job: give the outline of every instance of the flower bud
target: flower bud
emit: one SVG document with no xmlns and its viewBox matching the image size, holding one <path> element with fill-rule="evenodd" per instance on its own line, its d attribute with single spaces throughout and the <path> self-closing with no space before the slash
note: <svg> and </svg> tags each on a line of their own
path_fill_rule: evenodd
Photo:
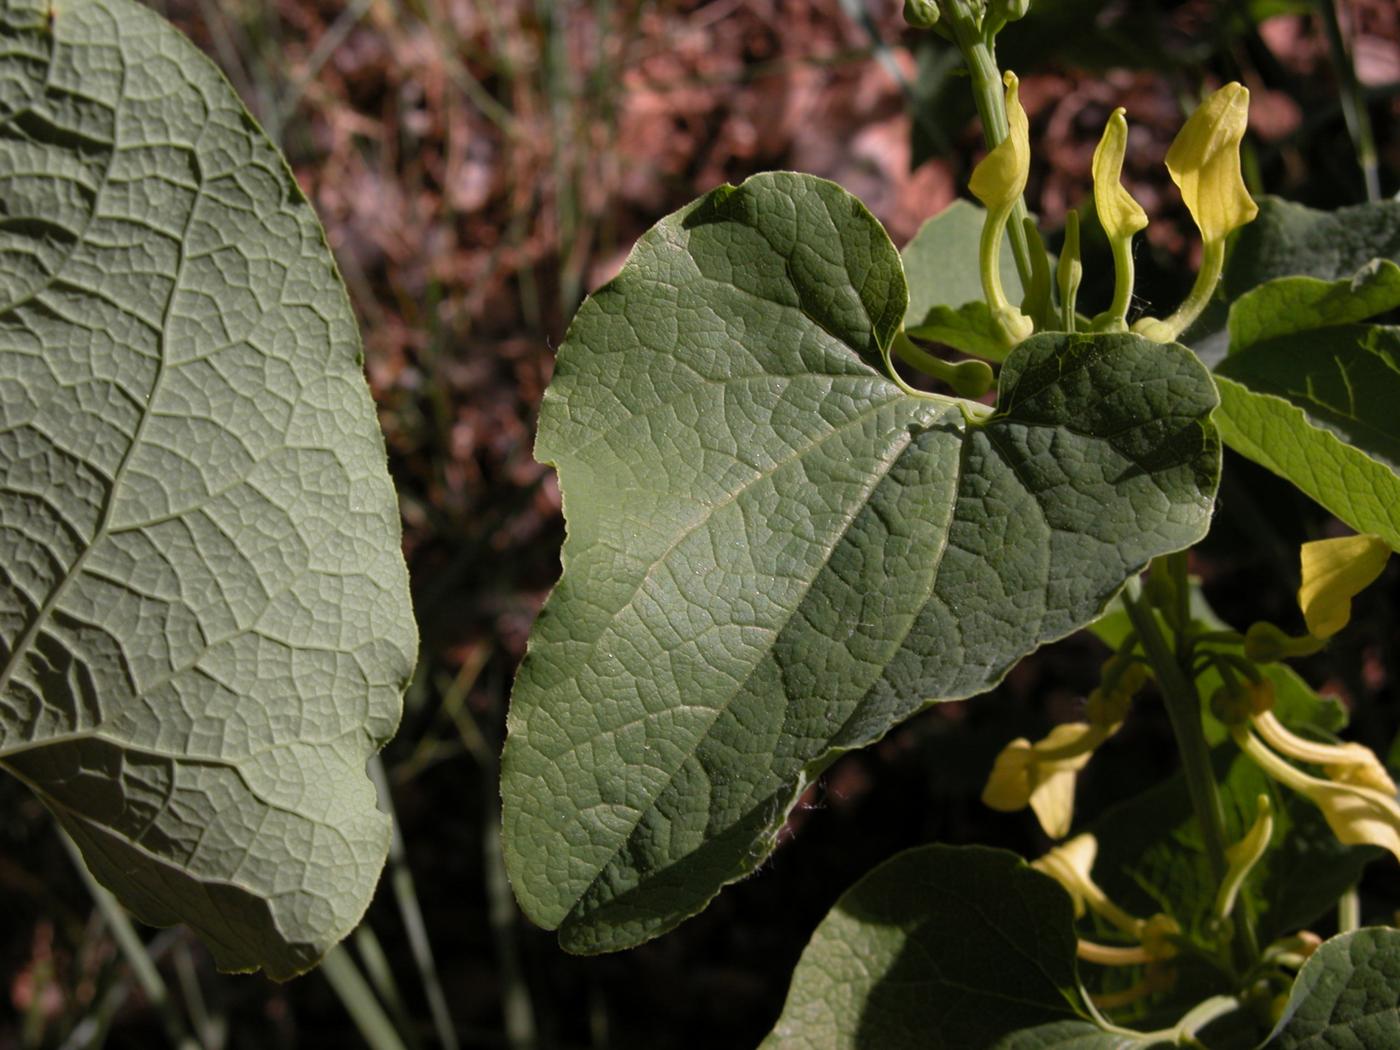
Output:
<svg viewBox="0 0 1400 1050">
<path fill-rule="evenodd" d="M 905 0 L 903 10 L 903 16 L 907 24 L 914 28 L 921 29 L 930 29 L 939 21 L 940 13 L 937 3 L 933 0 Z"/>
</svg>

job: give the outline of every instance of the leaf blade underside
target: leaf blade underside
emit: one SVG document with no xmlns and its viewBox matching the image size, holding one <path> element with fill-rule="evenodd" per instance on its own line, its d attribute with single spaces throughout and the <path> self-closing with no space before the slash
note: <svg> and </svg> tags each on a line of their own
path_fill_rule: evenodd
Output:
<svg viewBox="0 0 1400 1050">
<path fill-rule="evenodd" d="M 1134 337 L 1039 337 L 1018 348 L 1003 368 L 1000 411 L 987 425 L 969 428 L 953 403 L 910 398 L 869 364 L 899 327 L 907 302 L 898 256 L 871 215 L 839 186 L 782 172 L 716 191 L 660 223 L 640 241 L 620 277 L 583 306 L 568 335 L 541 416 L 536 456 L 558 467 L 569 527 L 562 578 L 539 618 L 513 694 L 502 778 L 506 861 L 521 905 L 573 952 L 625 948 L 671 928 L 761 861 L 801 788 L 840 752 L 870 742 L 931 701 L 972 695 L 993 685 L 1024 653 L 1093 619 L 1127 576 L 1154 554 L 1188 545 L 1205 531 L 1218 470 L 1219 445 L 1206 419 L 1216 399 L 1207 374 L 1183 347 L 1156 347 Z"/>
<path fill-rule="evenodd" d="M 0 762 L 37 792 L 81 847 L 89 867 L 140 919 L 159 926 L 184 921 L 202 933 L 220 967 L 287 978 L 310 967 L 361 918 L 386 855 L 389 830 L 364 764 L 393 733 L 416 647 L 394 496 L 360 358 L 358 330 L 319 225 L 285 164 L 211 63 L 159 17 L 129 0 L 69 0 L 61 5 L 11 0 L 0 5 L 0 192 L 8 219 L 0 231 L 0 522 L 6 533 L 0 588 Z"/>
</svg>

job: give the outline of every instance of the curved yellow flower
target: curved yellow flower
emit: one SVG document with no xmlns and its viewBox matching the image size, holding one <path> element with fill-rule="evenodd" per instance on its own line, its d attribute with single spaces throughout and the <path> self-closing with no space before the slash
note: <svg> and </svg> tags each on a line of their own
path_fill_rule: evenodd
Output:
<svg viewBox="0 0 1400 1050">
<path fill-rule="evenodd" d="M 1237 744 L 1265 773 L 1285 786 L 1304 795 L 1320 808 L 1331 829 L 1340 842 L 1349 845 L 1375 845 L 1384 848 L 1400 859 L 1400 804 L 1393 795 L 1368 787 L 1314 777 L 1302 772 L 1268 748 L 1256 735 L 1243 725 L 1231 728 L 1231 735 Z"/>
<path fill-rule="evenodd" d="M 1242 85 L 1233 81 L 1213 93 L 1198 107 L 1178 133 L 1166 156 L 1166 165 L 1206 243 L 1219 242 L 1235 229 L 1253 220 L 1259 211 L 1245 185 L 1241 174 L 1240 147 L 1248 122 L 1249 91 Z"/>
<path fill-rule="evenodd" d="M 1390 555 L 1390 547 L 1378 536 L 1369 533 L 1305 543 L 1300 550 L 1301 584 L 1297 597 L 1310 633 L 1317 638 L 1327 638 L 1341 630 L 1350 619 L 1351 599 L 1379 577 Z"/>
<path fill-rule="evenodd" d="M 1178 309 L 1167 319 L 1143 318 L 1133 324 L 1133 331 L 1160 343 L 1175 340 L 1203 311 L 1221 278 L 1227 234 L 1254 219 L 1259 209 L 1249 194 L 1242 177 L 1239 150 L 1248 122 L 1248 89 L 1233 81 L 1210 95 L 1186 121 L 1166 155 L 1166 165 L 1203 237 L 1203 261 L 1190 293 Z"/>
<path fill-rule="evenodd" d="M 1003 77 L 1008 128 L 1007 137 L 984 157 L 974 170 L 969 183 L 970 190 L 990 212 L 1009 207 L 1024 191 L 1028 177 L 1030 158 L 1028 117 L 1019 99 L 1019 81 L 1015 74 L 1008 70 Z"/>
<path fill-rule="evenodd" d="M 1225 851 L 1228 869 L 1217 892 L 1214 911 L 1217 918 L 1226 919 L 1232 913 L 1239 891 L 1248 875 L 1265 853 L 1272 837 L 1274 826 L 1272 805 L 1267 794 L 1259 794 L 1256 803 L 1256 820 L 1242 839 L 1228 847 Z"/>
<path fill-rule="evenodd" d="M 1125 933 L 1135 938 L 1140 936 L 1145 924 L 1113 903 L 1093 880 L 1091 873 L 1097 854 L 1097 841 L 1094 835 L 1085 832 L 1050 850 L 1029 866 L 1056 880 L 1072 898 L 1077 919 L 1085 914 L 1087 908 L 1107 919 Z"/>
<path fill-rule="evenodd" d="M 987 209 L 979 247 L 979 265 L 984 295 L 1001 339 L 1008 346 L 1013 346 L 1030 335 L 1034 328 L 1033 321 L 1007 300 L 1000 277 L 999 257 L 1006 225 L 1014 207 L 1024 191 L 1029 171 L 1030 155 L 1028 118 L 1019 100 L 1017 76 L 1008 70 L 1003 77 L 1008 128 L 1008 135 L 978 163 L 971 176 L 969 188 Z"/>
<path fill-rule="evenodd" d="M 1015 812 L 1030 806 L 1048 836 L 1060 838 L 1067 834 L 1072 821 L 1076 774 L 1088 763 L 1094 749 L 1118 727 L 1076 722 L 1058 725 L 1042 740 L 1032 745 L 1025 737 L 1014 740 L 999 753 L 982 795 L 983 804 L 1002 812 Z"/>
<path fill-rule="evenodd" d="M 1393 796 L 1397 795 L 1397 787 L 1376 754 L 1370 749 L 1358 743 L 1326 744 L 1300 737 L 1288 730 L 1270 710 L 1253 716 L 1253 729 L 1264 742 L 1276 751 L 1294 759 L 1323 767 L 1329 779 L 1335 782 L 1365 787 Z"/>
<path fill-rule="evenodd" d="M 1132 236 L 1148 225 L 1148 216 L 1122 185 L 1121 173 L 1126 150 L 1128 132 L 1124 109 L 1120 107 L 1112 113 L 1093 156 L 1092 167 L 1094 200 L 1100 223 L 1109 239 L 1115 266 L 1115 291 L 1112 304 L 1095 322 L 1096 329 L 1126 332 L 1125 318 L 1134 284 L 1134 272 L 1131 244 Z"/>
</svg>

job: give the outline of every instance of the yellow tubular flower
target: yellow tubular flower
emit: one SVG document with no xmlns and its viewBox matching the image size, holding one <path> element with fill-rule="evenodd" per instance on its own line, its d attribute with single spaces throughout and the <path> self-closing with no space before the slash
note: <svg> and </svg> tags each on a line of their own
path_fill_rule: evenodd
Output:
<svg viewBox="0 0 1400 1050">
<path fill-rule="evenodd" d="M 1026 185 L 1030 159 L 1028 118 L 1019 100 L 1017 76 L 1008 70 L 1002 78 L 1006 86 L 1005 103 L 1008 121 L 1008 136 L 984 157 L 971 174 L 969 189 L 989 211 L 983 225 L 979 251 L 979 263 L 984 294 L 1000 336 L 1007 346 L 1014 346 L 1033 332 L 1033 321 L 1007 300 L 1000 278 L 999 256 L 1007 222 Z"/>
<path fill-rule="evenodd" d="M 1107 898 L 1090 876 L 1097 853 L 1097 839 L 1091 834 L 1086 833 L 1069 840 L 1038 858 L 1030 866 L 1056 880 L 1072 898 L 1076 917 L 1083 917 L 1086 907 L 1111 922 L 1130 937 L 1140 937 L 1145 926 L 1144 922 L 1130 915 Z"/>
<path fill-rule="evenodd" d="M 1229 233 L 1254 219 L 1258 210 L 1242 179 L 1239 148 L 1248 123 L 1248 90 L 1234 81 L 1217 90 L 1202 103 L 1183 126 L 1166 155 L 1166 165 L 1202 235 L 1204 251 L 1201 267 L 1188 297 L 1174 313 L 1166 319 L 1143 318 L 1133 324 L 1133 331 L 1160 343 L 1174 340 L 1202 313 L 1219 281 L 1223 266 L 1226 238 Z"/>
<path fill-rule="evenodd" d="M 1323 767 L 1329 779 L 1341 783 L 1369 788 L 1393 796 L 1397 794 L 1397 787 L 1376 754 L 1365 746 L 1357 743 L 1325 744 L 1299 737 L 1287 729 L 1270 710 L 1254 716 L 1253 727 L 1258 736 L 1274 750 L 1294 759 Z"/>
<path fill-rule="evenodd" d="M 1317 638 L 1327 638 L 1341 630 L 1350 619 L 1352 598 L 1376 579 L 1383 570 L 1390 555 L 1390 548 L 1378 535 L 1362 534 L 1302 544 L 1300 554 L 1302 583 L 1297 597 L 1310 633 Z"/>
<path fill-rule="evenodd" d="M 1233 230 L 1253 220 L 1259 211 L 1243 182 L 1239 150 L 1248 122 L 1249 91 L 1239 83 L 1231 82 L 1210 95 L 1189 118 L 1176 137 L 1165 158 L 1168 169 L 1207 244 L 1221 241 Z"/>
<path fill-rule="evenodd" d="M 1217 893 L 1214 910 L 1216 917 L 1222 920 L 1229 917 L 1237 900 L 1238 894 L 1249 873 L 1262 857 L 1266 851 L 1272 836 L 1274 824 L 1272 807 L 1268 795 L 1260 794 L 1257 798 L 1257 814 L 1255 822 L 1243 838 L 1226 849 L 1226 857 L 1229 866 Z"/>
<path fill-rule="evenodd" d="M 1349 845 L 1375 845 L 1384 848 L 1400 859 L 1400 805 L 1393 796 L 1371 788 L 1316 778 L 1302 772 L 1267 748 L 1259 738 L 1242 725 L 1231 729 L 1232 737 L 1240 748 L 1267 774 L 1282 784 L 1304 795 L 1320 808 L 1331 829 L 1340 842 Z"/>
<path fill-rule="evenodd" d="M 1054 728 L 1044 739 L 1033 745 L 1023 737 L 1013 741 L 998 755 L 982 796 L 983 804 L 1002 812 L 1015 812 L 1030 805 L 1048 836 L 1059 838 L 1068 833 L 1072 818 L 1076 773 L 1088 763 L 1094 749 L 1118 727 L 1082 723 L 1065 723 Z"/>
<path fill-rule="evenodd" d="M 1098 217 L 1111 245 L 1115 268 L 1115 291 L 1112 304 L 1096 321 L 1096 327 L 1109 331 L 1126 331 L 1125 318 L 1134 284 L 1134 272 L 1131 244 L 1132 236 L 1148 225 L 1147 215 L 1121 184 L 1121 173 L 1126 150 L 1128 130 L 1122 107 L 1113 111 L 1093 156 L 1092 166 L 1094 199 Z"/>
</svg>

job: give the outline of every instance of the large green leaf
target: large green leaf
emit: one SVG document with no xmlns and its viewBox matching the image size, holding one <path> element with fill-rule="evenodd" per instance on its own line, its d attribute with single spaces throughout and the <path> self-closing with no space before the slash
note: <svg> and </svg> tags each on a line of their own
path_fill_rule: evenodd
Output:
<svg viewBox="0 0 1400 1050">
<path fill-rule="evenodd" d="M 1246 293 L 1230 308 L 1228 356 L 1215 368 L 1222 403 L 1217 418 L 1224 439 L 1235 449 L 1286 478 L 1358 531 L 1377 533 L 1400 550 L 1400 418 L 1393 408 L 1400 400 L 1400 328 L 1356 323 L 1400 304 L 1400 267 L 1387 260 L 1375 260 L 1350 277 L 1329 281 L 1308 277 L 1277 278 Z"/>
<path fill-rule="evenodd" d="M 1016 854 L 987 848 L 934 845 L 909 850 L 874 868 L 842 896 L 814 933 L 797 966 L 782 1014 L 763 1047 L 789 1050 L 985 1050 L 1007 1034 L 1035 1026 L 1078 1018 L 1072 904 L 1057 882 L 1028 867 Z M 1096 1050 L 1123 1044 L 1085 1043 Z"/>
<path fill-rule="evenodd" d="M 569 333 L 542 410 L 537 456 L 558 466 L 569 528 L 562 579 L 540 616 L 515 685 L 503 770 L 505 851 L 515 891 L 529 915 L 577 952 L 618 949 L 668 930 L 762 860 L 800 790 L 841 751 L 870 742 L 929 702 L 983 692 L 1030 650 L 1092 619 L 1127 577 L 1153 555 L 1190 544 L 1207 528 L 1220 454 L 1208 417 L 1216 398 L 1208 376 L 1185 348 L 1155 346 L 1135 337 L 1039 336 L 1016 349 L 1003 368 L 998 414 L 971 427 L 956 403 L 910 397 L 867 363 L 898 329 L 907 301 L 899 258 L 875 219 L 840 187 L 811 177 L 773 173 L 716 191 L 668 218 L 643 237 L 620 276 L 584 304 Z"/>
<path fill-rule="evenodd" d="M 1400 931 L 1388 928 L 1367 928 L 1337 936 L 1323 944 L 1303 966 L 1292 988 L 1284 1013 L 1267 1045 L 1267 1050 L 1391 1050 L 1400 1045 Z"/>
<path fill-rule="evenodd" d="M 184 920 L 202 933 L 221 967 L 287 977 L 310 966 L 360 919 L 382 868 L 389 832 L 364 764 L 393 732 L 416 645 L 393 491 L 361 366 L 357 327 L 316 220 L 289 171 L 212 65 L 161 19 L 130 0 L 6 0 L 0 4 L 0 413 L 0 762 L 34 788 L 80 846 L 92 871 L 142 919 L 161 926 Z"/>
</svg>

